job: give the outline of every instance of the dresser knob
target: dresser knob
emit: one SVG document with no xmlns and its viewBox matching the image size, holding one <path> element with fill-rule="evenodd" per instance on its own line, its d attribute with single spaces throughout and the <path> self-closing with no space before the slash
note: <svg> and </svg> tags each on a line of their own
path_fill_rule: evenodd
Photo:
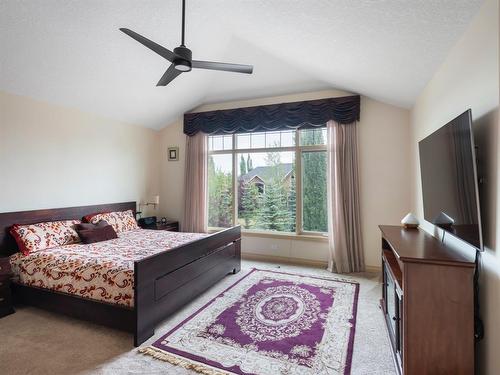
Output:
<svg viewBox="0 0 500 375">
<path fill-rule="evenodd" d="M 0 282 L 0 288 L 3 284 L 3 282 Z"/>
<path fill-rule="evenodd" d="M 4 300 L 4 298 L 0 297 L 0 302 L 3 302 Z"/>
</svg>

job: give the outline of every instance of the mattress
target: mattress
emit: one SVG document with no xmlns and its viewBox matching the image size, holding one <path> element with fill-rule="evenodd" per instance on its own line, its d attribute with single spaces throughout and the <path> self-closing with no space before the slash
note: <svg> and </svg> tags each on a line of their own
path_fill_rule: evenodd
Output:
<svg viewBox="0 0 500 375">
<path fill-rule="evenodd" d="M 18 252 L 10 258 L 12 269 L 19 283 L 29 286 L 48 289 L 98 301 L 116 304 L 128 307 L 134 306 L 134 261 L 162 252 L 199 239 L 207 234 L 173 232 L 158 230 L 150 230 L 139 229 L 117 234 L 119 238 L 91 244 L 72 244 L 33 252 L 26 256 Z"/>
</svg>

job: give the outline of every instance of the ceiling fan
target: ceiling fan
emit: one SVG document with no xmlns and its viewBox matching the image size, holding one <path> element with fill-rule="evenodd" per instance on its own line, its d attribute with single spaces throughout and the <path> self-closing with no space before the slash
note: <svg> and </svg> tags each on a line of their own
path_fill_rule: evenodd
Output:
<svg viewBox="0 0 500 375">
<path fill-rule="evenodd" d="M 120 28 L 121 31 L 161 56 L 172 63 L 163 75 L 156 86 L 165 86 L 182 73 L 191 71 L 192 68 L 224 71 L 249 74 L 253 73 L 253 66 L 249 65 L 226 63 L 208 61 L 192 60 L 192 51 L 184 45 L 185 37 L 185 0 L 182 0 L 182 24 L 181 45 L 175 48 L 173 52 L 158 44 L 127 28 Z"/>
</svg>

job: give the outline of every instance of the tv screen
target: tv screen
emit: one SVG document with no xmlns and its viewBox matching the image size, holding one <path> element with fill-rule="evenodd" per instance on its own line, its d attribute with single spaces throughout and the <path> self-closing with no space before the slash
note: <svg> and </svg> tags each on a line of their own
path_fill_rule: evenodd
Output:
<svg viewBox="0 0 500 375">
<path fill-rule="evenodd" d="M 424 218 L 428 221 L 479 249 L 482 249 L 482 240 L 477 175 L 474 144 L 472 130 L 471 110 L 468 110 L 419 142 L 419 148 L 424 210 Z"/>
</svg>

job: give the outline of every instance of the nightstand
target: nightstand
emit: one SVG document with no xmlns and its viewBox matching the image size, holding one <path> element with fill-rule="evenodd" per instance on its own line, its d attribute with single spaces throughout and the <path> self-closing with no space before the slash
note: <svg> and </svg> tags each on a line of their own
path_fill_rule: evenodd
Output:
<svg viewBox="0 0 500 375">
<path fill-rule="evenodd" d="M 12 275 L 9 260 L 9 258 L 0 258 L 0 318 L 10 314 L 14 313 L 10 284 Z"/>
<path fill-rule="evenodd" d="M 179 222 L 177 221 L 167 221 L 166 223 L 158 222 L 156 223 L 156 227 L 152 229 L 161 230 L 165 230 L 169 231 L 178 232 L 179 230 Z"/>
<path fill-rule="evenodd" d="M 154 230 L 164 230 L 178 232 L 179 230 L 179 222 L 177 221 L 167 221 L 166 223 L 158 222 L 154 224 L 141 226 L 141 228 L 145 229 Z"/>
</svg>

